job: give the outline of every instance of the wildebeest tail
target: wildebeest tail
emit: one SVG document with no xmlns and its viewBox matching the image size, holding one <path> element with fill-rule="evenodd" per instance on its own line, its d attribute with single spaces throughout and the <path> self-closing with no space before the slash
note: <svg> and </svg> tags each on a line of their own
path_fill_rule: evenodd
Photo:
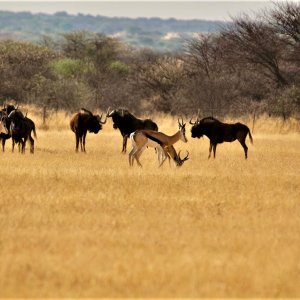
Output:
<svg viewBox="0 0 300 300">
<path fill-rule="evenodd" d="M 37 137 L 35 125 L 33 125 L 33 134 L 35 138 L 36 140 L 37 138 Z"/>
<path fill-rule="evenodd" d="M 253 139 L 249 128 L 248 127 L 248 132 L 251 144 L 253 144 Z"/>
</svg>

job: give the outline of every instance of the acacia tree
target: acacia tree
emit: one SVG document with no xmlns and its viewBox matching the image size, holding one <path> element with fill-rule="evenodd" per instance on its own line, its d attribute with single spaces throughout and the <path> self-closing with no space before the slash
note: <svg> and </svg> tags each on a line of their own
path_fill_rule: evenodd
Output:
<svg viewBox="0 0 300 300">
<path fill-rule="evenodd" d="M 286 47 L 286 41 L 284 37 L 279 37 L 273 27 L 259 20 L 252 20 L 247 16 L 235 19 L 232 26 L 222 32 L 222 37 L 227 43 L 227 55 L 231 57 L 231 61 L 244 65 L 245 68 L 249 68 L 254 72 L 258 72 L 262 74 L 268 82 L 278 87 L 284 87 L 288 82 L 284 68 L 284 59 Z"/>
<path fill-rule="evenodd" d="M 18 101 L 22 102 L 31 101 L 27 99 L 31 93 L 35 85 L 35 79 L 37 75 L 47 77 L 51 76 L 48 63 L 55 57 L 55 53 L 48 48 L 35 45 L 27 42 L 5 41 L 0 42 L 0 92 L 2 97 L 7 98 L 13 98 Z"/>
<path fill-rule="evenodd" d="M 224 58 L 225 50 L 224 41 L 217 35 L 212 34 L 210 35 L 201 35 L 189 41 L 186 47 L 185 64 L 185 71 L 187 80 L 185 80 L 187 97 L 189 99 L 194 99 L 193 103 L 194 111 L 199 109 L 203 113 L 212 115 L 229 113 L 230 109 L 230 105 L 236 96 L 236 89 L 238 82 L 236 79 L 235 70 L 231 64 L 227 64 Z"/>
<path fill-rule="evenodd" d="M 288 45 L 286 48 L 286 61 L 288 65 L 289 73 L 289 84 L 300 84 L 300 3 L 291 3 L 287 2 L 283 3 L 279 2 L 275 4 L 275 8 L 268 14 L 265 17 L 266 21 L 270 24 L 278 34 L 285 37 L 286 44 Z"/>
<path fill-rule="evenodd" d="M 183 63 L 179 56 L 154 53 L 151 51 L 141 51 L 134 65 L 134 70 L 131 79 L 132 85 L 137 89 L 142 90 L 142 96 L 152 100 L 153 108 L 158 111 L 174 113 L 177 110 L 178 104 L 181 100 L 179 95 L 182 87 Z"/>
</svg>

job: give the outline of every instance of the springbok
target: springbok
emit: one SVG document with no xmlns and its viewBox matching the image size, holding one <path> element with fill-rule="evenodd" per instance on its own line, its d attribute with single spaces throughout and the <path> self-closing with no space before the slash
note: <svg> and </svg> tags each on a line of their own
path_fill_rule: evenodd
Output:
<svg viewBox="0 0 300 300">
<path fill-rule="evenodd" d="M 139 158 L 143 152 L 147 147 L 151 147 L 156 148 L 158 152 L 159 162 L 159 166 L 161 166 L 167 158 L 167 148 L 173 145 L 181 139 L 186 144 L 187 140 L 185 133 L 185 125 L 187 125 L 178 119 L 179 130 L 173 135 L 169 136 L 161 132 L 154 131 L 150 130 L 138 130 L 130 135 L 130 139 L 132 142 L 132 149 L 129 154 L 129 165 L 132 166 L 135 158 L 138 165 L 142 166 L 139 160 Z"/>
</svg>

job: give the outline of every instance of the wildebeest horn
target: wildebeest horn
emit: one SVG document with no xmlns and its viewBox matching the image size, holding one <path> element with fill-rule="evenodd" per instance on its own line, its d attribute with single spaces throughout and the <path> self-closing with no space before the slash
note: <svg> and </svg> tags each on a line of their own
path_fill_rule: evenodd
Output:
<svg viewBox="0 0 300 300">
<path fill-rule="evenodd" d="M 109 106 L 106 113 L 106 117 L 109 117 L 110 115 L 110 108 Z"/>
<path fill-rule="evenodd" d="M 124 109 L 121 110 L 122 114 L 122 117 L 124 117 Z"/>
<path fill-rule="evenodd" d="M 106 123 L 107 119 L 107 114 L 104 121 L 102 121 L 102 119 L 103 113 L 102 113 L 99 119 L 99 123 L 104 124 Z"/>
<path fill-rule="evenodd" d="M 195 122 L 192 122 L 192 117 L 189 122 L 192 126 L 193 125 L 198 121 Z"/>
</svg>

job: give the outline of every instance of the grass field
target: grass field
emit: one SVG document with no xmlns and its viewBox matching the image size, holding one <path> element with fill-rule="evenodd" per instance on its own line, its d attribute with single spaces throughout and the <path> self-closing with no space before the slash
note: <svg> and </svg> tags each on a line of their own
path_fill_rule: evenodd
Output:
<svg viewBox="0 0 300 300">
<path fill-rule="evenodd" d="M 253 135 L 254 145 L 249 144 L 249 159 L 245 161 L 242 147 L 237 142 L 220 145 L 217 149 L 217 159 L 208 160 L 208 139 L 191 139 L 188 126 L 188 143 L 177 142 L 176 149 L 189 150 L 190 158 L 180 169 L 167 163 L 161 168 L 157 168 L 158 163 L 153 149 L 146 150 L 141 159 L 144 168 L 128 168 L 128 155 L 121 155 L 121 137 L 118 131 L 114 131 L 110 120 L 98 135 L 88 134 L 87 139 L 87 154 L 74 153 L 75 139 L 72 132 L 68 130 L 66 123 L 45 131 L 38 129 L 35 155 L 11 153 L 11 141 L 7 143 L 6 153 L 0 153 L 0 298 L 15 297 L 178 297 L 300 297 L 300 135 L 294 130 L 274 124 L 268 127 L 266 122 L 258 123 Z M 177 129 L 176 120 L 168 119 L 158 122 L 166 133 L 174 133 Z"/>
</svg>

